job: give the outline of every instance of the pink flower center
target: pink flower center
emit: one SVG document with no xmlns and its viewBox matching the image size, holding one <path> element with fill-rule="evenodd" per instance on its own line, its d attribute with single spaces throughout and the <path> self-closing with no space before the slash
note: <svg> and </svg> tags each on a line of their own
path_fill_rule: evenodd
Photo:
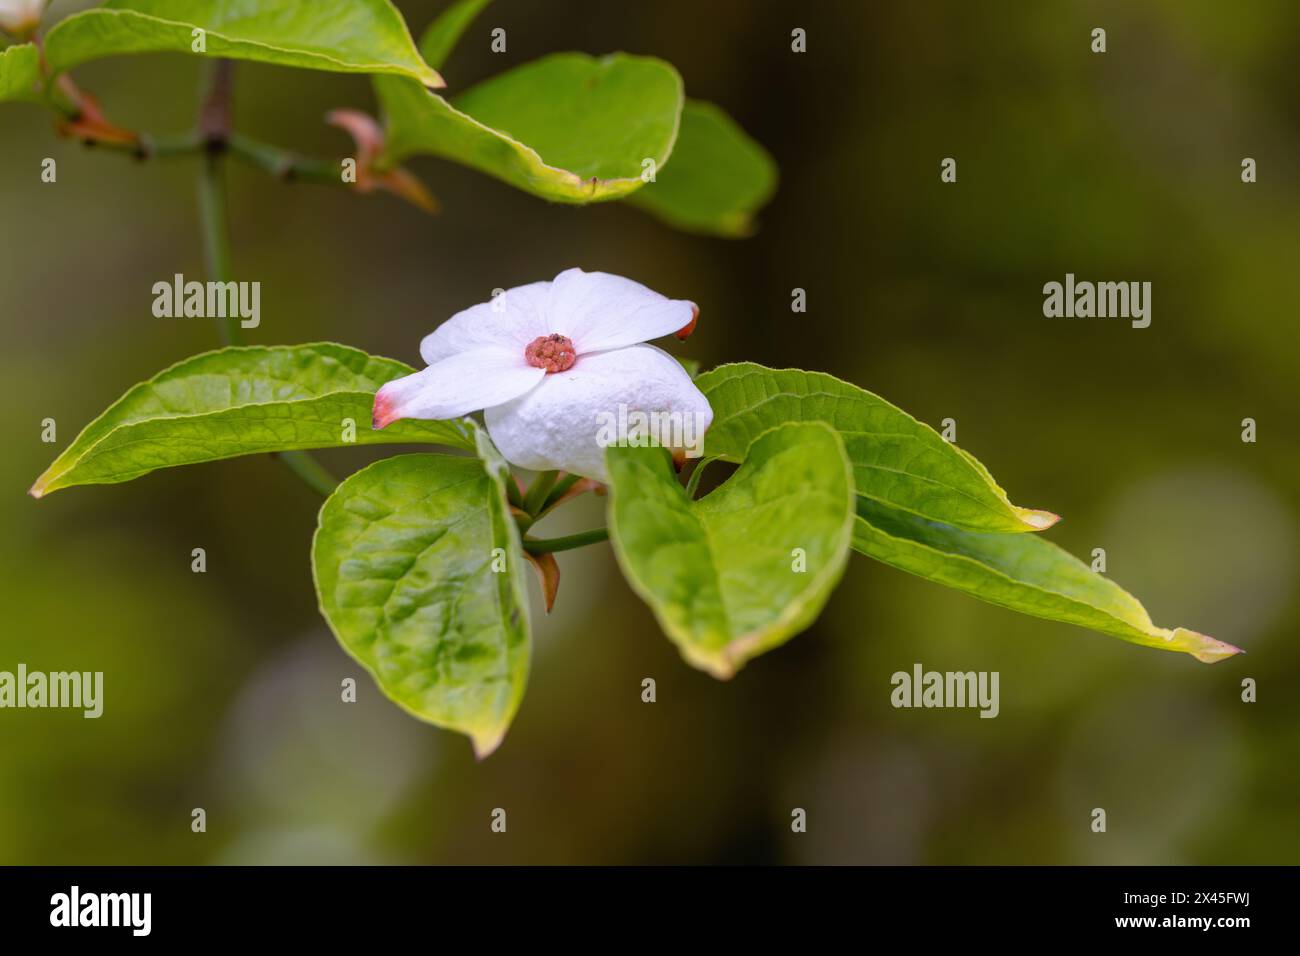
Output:
<svg viewBox="0 0 1300 956">
<path fill-rule="evenodd" d="M 576 350 L 572 342 L 568 337 L 557 334 L 538 337 L 525 348 L 525 360 L 532 366 L 544 369 L 548 374 L 566 371 L 574 365 L 577 357 Z"/>
</svg>

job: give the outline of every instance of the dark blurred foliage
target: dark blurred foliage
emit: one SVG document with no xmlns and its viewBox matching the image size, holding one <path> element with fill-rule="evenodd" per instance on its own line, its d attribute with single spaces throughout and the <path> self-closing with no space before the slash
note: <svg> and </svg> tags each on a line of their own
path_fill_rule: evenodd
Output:
<svg viewBox="0 0 1300 956">
<path fill-rule="evenodd" d="M 150 286 L 178 272 L 200 276 L 193 160 L 140 164 L 54 138 L 49 118 L 30 105 L 0 107 L 0 370 L 4 383 L 0 668 L 105 670 L 106 714 L 96 722 L 65 711 L 0 711 L 0 862 L 1085 862 L 1296 862 L 1300 702 L 1296 617 L 1300 233 L 1300 7 L 1290 0 L 976 3 L 497 2 L 442 71 L 454 89 L 554 50 L 652 52 L 679 66 L 691 95 L 720 102 L 778 157 L 783 183 L 754 238 L 736 243 L 677 234 L 629 207 L 558 208 L 445 162 L 416 161 L 445 211 L 431 219 L 393 200 L 277 183 L 240 167 L 231 176 L 237 275 L 263 282 L 262 343 L 336 340 L 416 363 L 418 338 L 459 308 L 573 265 L 621 273 L 702 305 L 700 331 L 681 351 L 711 364 L 739 358 L 829 371 L 876 391 L 934 425 L 947 416 L 1018 503 L 1064 514 L 1052 537 L 1081 556 L 1105 546 L 1111 575 L 1143 599 L 1158 624 L 1193 626 L 1250 651 L 1214 667 L 994 608 L 858 557 L 818 625 L 723 684 L 687 668 L 621 579 L 605 546 L 567 555 L 557 611 L 538 620 L 529 693 L 501 751 L 477 765 L 465 740 L 406 718 L 339 649 L 316 612 L 307 553 L 319 500 L 272 462 L 255 458 L 159 473 L 126 485 L 65 490 L 37 504 L 23 493 L 56 452 L 39 440 L 41 419 L 57 419 L 60 447 L 131 384 L 216 341 L 205 322 L 152 318 Z M 253 135 L 328 157 L 349 147 L 322 119 L 332 106 L 373 107 L 365 78 L 239 65 L 237 125 Z M 185 57 L 153 56 L 97 62 L 77 72 L 121 126 L 180 133 L 193 119 L 201 64 Z M 889 675 L 918 661 L 930 669 L 1000 671 L 1001 715 L 891 709 Z M 1042 318 L 1042 285 L 1069 272 L 1083 279 L 1152 281 L 1153 325 Z M 601 503 L 593 498 L 550 521 L 556 534 L 598 524 Z M 370 460 L 365 452 L 321 456 L 340 475 Z M 400 3 L 418 34 L 438 5 Z M 360 703 L 339 702 L 342 677 L 359 676 Z M 489 53 L 488 30 L 506 27 L 508 54 Z M 207 548 L 208 574 L 190 573 L 190 550 Z M 957 158 L 958 182 L 940 184 L 939 161 Z M 1092 27 L 1107 28 L 1109 52 L 1090 53 Z M 1259 183 L 1239 181 L 1243 156 L 1258 160 Z M 1258 680 L 1259 703 L 1240 702 L 1241 678 Z M 508 834 L 489 832 L 492 808 L 508 810 Z M 791 808 L 808 810 L 808 833 L 790 833 Z M 45 156 L 58 159 L 58 185 L 38 179 Z M 190 833 L 190 809 L 207 809 L 208 833 Z M 1090 833 L 1091 808 L 1107 809 L 1109 832 Z M 1258 444 L 1240 442 L 1244 416 L 1259 421 Z M 807 29 L 808 53 L 790 52 L 791 28 Z M 792 288 L 807 289 L 808 313 L 790 313 Z M 658 703 L 640 702 L 644 676 L 657 679 Z"/>
</svg>

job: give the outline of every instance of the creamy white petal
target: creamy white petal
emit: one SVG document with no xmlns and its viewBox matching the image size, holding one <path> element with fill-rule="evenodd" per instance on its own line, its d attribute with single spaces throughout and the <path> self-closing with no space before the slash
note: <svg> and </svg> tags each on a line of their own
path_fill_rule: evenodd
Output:
<svg viewBox="0 0 1300 956">
<path fill-rule="evenodd" d="M 569 371 L 547 375 L 540 385 L 512 401 L 486 410 L 485 419 L 492 439 L 508 462 L 532 470 L 562 470 L 602 481 L 607 480 L 603 454 L 609 435 L 622 433 L 617 423 L 637 423 L 637 413 L 668 413 L 660 418 L 656 443 L 697 455 L 702 449 L 704 432 L 712 421 L 711 407 L 680 364 L 671 356 L 654 346 L 640 345 L 580 357 Z"/>
<path fill-rule="evenodd" d="M 580 269 L 569 269 L 557 276 L 552 285 L 548 310 L 549 332 L 565 335 L 572 340 L 580 354 L 621 348 L 672 334 L 690 325 L 697 312 L 695 304 L 684 300 L 672 300 L 632 280 L 602 272 L 585 272 Z"/>
<path fill-rule="evenodd" d="M 496 348 L 481 348 L 451 356 L 419 372 L 388 382 L 378 390 L 374 400 L 373 427 L 381 428 L 398 419 L 411 418 L 440 420 L 452 418 L 515 399 L 535 387 L 546 372 L 525 363 L 522 353 Z"/>
<path fill-rule="evenodd" d="M 547 311 L 552 282 L 536 282 L 507 290 L 488 302 L 479 304 L 458 312 L 423 339 L 420 348 L 421 356 L 427 364 L 432 365 L 459 352 L 488 347 L 517 350 L 521 356 L 527 345 L 538 337 L 550 333 Z"/>
</svg>

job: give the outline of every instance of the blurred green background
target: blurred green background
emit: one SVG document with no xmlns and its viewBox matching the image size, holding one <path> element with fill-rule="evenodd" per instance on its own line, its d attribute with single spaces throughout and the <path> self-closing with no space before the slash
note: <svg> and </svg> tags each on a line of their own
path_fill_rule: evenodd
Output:
<svg viewBox="0 0 1300 956">
<path fill-rule="evenodd" d="M 995 608 L 858 557 L 817 625 L 723 684 L 687 667 L 621 579 L 606 546 L 561 556 L 564 578 L 554 615 L 536 613 L 535 660 L 523 706 L 501 750 L 478 765 L 464 739 L 406 718 L 340 650 L 316 611 L 307 553 L 319 501 L 283 469 L 260 457 L 157 473 L 126 485 L 73 489 L 35 503 L 24 490 L 80 428 L 132 384 L 216 341 L 207 322 L 153 318 L 151 284 L 179 272 L 201 276 L 193 160 L 136 163 L 55 138 L 49 117 L 27 104 L 0 107 L 0 322 L 4 332 L 0 669 L 104 670 L 106 714 L 96 722 L 69 711 L 0 711 L 0 863 L 488 862 L 493 863 L 1295 863 L 1300 856 L 1297 598 L 1300 239 L 1300 6 L 1290 0 L 1006 3 L 610 3 L 497 0 L 442 71 L 453 89 L 555 50 L 648 52 L 677 65 L 691 95 L 719 102 L 777 156 L 783 181 L 754 238 L 733 242 L 681 235 L 627 206 L 552 207 L 463 168 L 425 159 L 414 165 L 445 206 L 435 219 L 390 199 L 274 182 L 236 165 L 231 180 L 236 278 L 263 282 L 261 344 L 335 340 L 416 363 L 418 339 L 457 309 L 574 265 L 624 274 L 702 306 L 700 329 L 678 354 L 826 370 L 878 392 L 932 424 L 954 417 L 960 444 L 982 458 L 1017 503 L 1065 515 L 1051 537 L 1080 556 L 1104 546 L 1112 576 L 1142 598 L 1158 624 L 1192 626 L 1249 650 L 1214 667 Z M 365 78 L 239 65 L 236 125 L 253 135 L 327 157 L 345 154 L 348 141 L 321 121 L 330 107 L 374 105 Z M 162 134 L 190 126 L 201 64 L 180 56 L 101 61 L 76 72 L 117 123 Z M 919 661 L 931 670 L 999 670 L 1002 714 L 890 708 L 890 675 Z M 1081 279 L 1152 281 L 1153 324 L 1043 318 L 1041 287 L 1069 271 Z M 601 502 L 591 498 L 549 521 L 555 534 L 599 524 Z M 417 36 L 442 4 L 399 0 Z M 365 450 L 321 456 L 341 476 L 370 460 Z M 39 441 L 43 418 L 58 420 L 58 448 Z M 940 184 L 939 161 L 957 158 L 958 183 Z M 359 703 L 339 702 L 345 676 L 358 677 Z M 1108 53 L 1089 52 L 1092 27 L 1108 29 Z M 207 575 L 190 573 L 191 548 L 207 548 Z M 507 29 L 508 53 L 489 53 L 491 28 Z M 40 183 L 42 158 L 58 159 L 58 184 Z M 508 810 L 508 834 L 489 832 L 492 808 Z M 790 833 L 791 808 L 807 809 L 808 833 Z M 1240 183 L 1244 156 L 1258 160 L 1259 183 Z M 1259 421 L 1258 444 L 1239 440 L 1244 416 Z M 807 29 L 808 53 L 790 52 L 791 28 Z M 190 832 L 191 808 L 207 809 L 208 833 Z M 1090 832 L 1091 808 L 1107 809 L 1108 833 Z M 807 289 L 808 313 L 790 313 L 792 288 Z M 1240 702 L 1242 677 L 1258 681 L 1258 703 Z M 657 680 L 658 703 L 641 703 L 642 678 Z"/>
</svg>

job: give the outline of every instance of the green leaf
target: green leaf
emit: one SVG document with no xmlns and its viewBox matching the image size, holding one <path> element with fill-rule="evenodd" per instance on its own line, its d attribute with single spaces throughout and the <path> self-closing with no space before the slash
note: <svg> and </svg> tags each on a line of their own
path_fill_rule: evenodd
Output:
<svg viewBox="0 0 1300 956">
<path fill-rule="evenodd" d="M 376 77 L 375 86 L 388 121 L 386 162 L 395 165 L 414 153 L 427 153 L 462 163 L 535 195 L 553 201 L 578 204 L 620 198 L 642 187 L 643 159 L 662 165 L 673 149 L 683 100 L 682 79 L 670 65 L 653 58 L 618 53 L 599 59 L 577 53 L 554 54 L 506 72 L 471 89 L 451 102 L 412 83 L 388 77 Z"/>
<path fill-rule="evenodd" d="M 720 678 L 728 678 L 746 661 L 781 644 L 813 622 L 841 576 L 849 550 L 853 519 L 852 475 L 840 437 L 826 425 L 814 422 L 785 424 L 755 439 L 745 462 L 723 485 L 699 501 L 691 502 L 675 477 L 666 452 L 652 448 L 607 448 L 606 456 L 610 479 L 609 523 L 612 541 L 621 567 L 634 590 L 651 606 L 662 627 L 689 663 Z M 800 552 L 801 548 L 804 571 L 797 570 Z"/>
<path fill-rule="evenodd" d="M 48 65 L 54 74 L 104 56 L 150 52 L 195 53 L 195 29 L 206 32 L 204 55 L 337 72 L 400 75 L 430 86 L 443 86 L 442 78 L 422 60 L 404 20 L 389 0 L 242 0 L 109 0 L 105 5 L 65 18 L 48 33 L 45 46 Z"/>
<path fill-rule="evenodd" d="M 0 102 L 15 100 L 39 101 L 40 97 L 39 85 L 41 78 L 39 51 L 34 44 L 28 43 L 9 47 L 0 52 Z"/>
<path fill-rule="evenodd" d="M 483 460 L 426 454 L 404 455 L 381 460 L 346 479 L 322 507 L 312 549 L 313 572 L 321 610 L 344 649 L 368 670 L 384 694 L 421 720 L 469 735 L 478 758 L 488 756 L 499 745 L 522 699 L 529 666 L 530 627 L 519 534 L 506 500 L 507 467 L 479 431 Z"/>
<path fill-rule="evenodd" d="M 413 372 L 407 365 L 333 343 L 294 346 L 228 348 L 188 358 L 133 388 L 81 432 L 29 491 L 35 498 L 69 486 L 124 482 L 160 468 L 217 460 L 247 454 L 365 444 L 420 442 L 470 449 L 475 445 L 463 422 L 402 421 L 380 431 L 370 428 L 373 394 L 384 382 Z"/>
<path fill-rule="evenodd" d="M 441 69 L 466 30 L 491 0 L 457 0 L 439 15 L 422 36 L 419 47 L 424 60 L 435 69 Z"/>
<path fill-rule="evenodd" d="M 719 107 L 707 102 L 688 100 L 683 110 L 678 138 L 668 162 L 657 172 L 655 181 L 633 195 L 629 201 L 673 226 L 686 231 L 740 238 L 753 232 L 753 214 L 770 200 L 776 188 L 777 168 L 772 156 Z"/>
<path fill-rule="evenodd" d="M 975 531 L 1014 532 L 1043 530 L 1059 520 L 1053 513 L 1015 507 L 979 461 L 942 438 L 937 432 L 878 396 L 829 375 L 792 369 L 775 370 L 751 363 L 723 365 L 699 376 L 696 382 L 713 409 L 714 419 L 706 437 L 705 453 L 735 462 L 743 461 L 753 437 L 785 421 L 823 421 L 840 431 L 852 463 L 858 494 L 920 516 Z"/>
<path fill-rule="evenodd" d="M 1203 662 L 1212 663 L 1240 652 L 1237 647 L 1185 628 L 1167 629 L 1155 627 L 1143 606 L 1125 590 L 1041 536 L 970 532 L 912 515 L 860 497 L 852 544 L 859 552 L 903 570 L 965 592 L 990 603 L 1041 618 L 1075 624 L 1148 647 L 1188 653 Z"/>
</svg>

